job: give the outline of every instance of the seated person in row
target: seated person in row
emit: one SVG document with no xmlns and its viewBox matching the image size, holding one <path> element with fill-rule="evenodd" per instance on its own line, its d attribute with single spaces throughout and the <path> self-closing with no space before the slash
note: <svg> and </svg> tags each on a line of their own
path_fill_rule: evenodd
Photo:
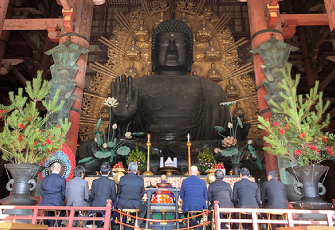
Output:
<svg viewBox="0 0 335 230">
<path fill-rule="evenodd" d="M 223 181 L 224 175 L 223 171 L 221 170 L 216 170 L 215 172 L 215 176 L 216 180 L 208 186 L 208 200 L 210 204 L 209 207 L 210 209 L 214 209 L 214 201 L 219 201 L 219 207 L 222 208 L 232 208 L 234 207 L 233 203 L 233 199 L 232 190 L 230 184 Z M 223 213 L 220 213 L 220 218 L 224 218 Z M 224 223 L 221 223 L 221 228 L 224 229 Z M 212 216 L 210 216 L 210 219 L 212 219 Z"/>
<path fill-rule="evenodd" d="M 216 180 L 208 186 L 208 201 L 210 202 L 210 206 L 209 206 L 212 210 L 214 207 L 214 201 L 219 201 L 219 207 L 222 208 L 232 208 L 234 207 L 233 202 L 233 196 L 231 187 L 229 183 L 223 181 L 224 175 L 223 171 L 219 170 L 215 170 L 215 176 Z"/>
<path fill-rule="evenodd" d="M 105 207 L 107 204 L 107 199 L 111 199 L 113 203 L 115 202 L 116 198 L 116 190 L 115 181 L 108 178 L 109 173 L 111 168 L 109 163 L 103 163 L 100 167 L 100 172 L 101 176 L 99 179 L 93 180 L 92 185 L 90 198 L 93 207 Z M 98 227 L 102 227 L 102 223 L 101 221 L 97 221 L 96 223 Z M 99 216 L 101 213 L 100 211 Z"/>
<path fill-rule="evenodd" d="M 85 174 L 85 168 L 80 165 L 74 168 L 74 178 L 70 180 L 66 183 L 66 189 L 65 194 L 67 201 L 66 207 L 67 206 L 89 206 L 89 194 L 88 183 L 87 181 L 83 179 Z"/>
<path fill-rule="evenodd" d="M 138 216 L 144 218 L 146 211 L 146 205 L 142 201 L 143 196 L 145 191 L 144 182 L 143 178 L 136 175 L 138 168 L 137 162 L 130 162 L 128 165 L 128 175 L 122 176 L 118 185 L 117 194 L 117 209 L 139 209 Z M 138 224 L 140 225 L 143 221 L 139 219 Z"/>
<path fill-rule="evenodd" d="M 207 208 L 206 199 L 207 201 L 207 189 L 206 182 L 196 176 L 199 174 L 197 166 L 191 166 L 189 171 L 189 175 L 190 175 L 187 179 L 183 180 L 180 191 L 180 197 L 183 201 L 182 208 L 183 211 L 185 216 L 187 216 L 187 213 L 191 211 L 202 211 Z M 192 226 L 200 224 L 201 216 L 195 218 L 195 221 L 191 220 L 190 222 L 190 226 Z"/>
<path fill-rule="evenodd" d="M 155 187 L 163 190 L 159 190 L 154 193 L 152 199 L 151 203 L 171 204 L 174 203 L 174 196 L 170 191 L 166 191 L 167 188 L 168 190 L 171 185 L 170 183 L 162 182 L 167 180 L 162 180 L 161 183 L 157 183 Z"/>
<path fill-rule="evenodd" d="M 85 168 L 80 165 L 74 168 L 74 178 L 70 180 L 66 183 L 66 189 L 65 194 L 67 201 L 66 206 L 74 206 L 81 207 L 90 206 L 89 203 L 89 192 L 88 183 L 87 181 L 83 179 L 85 174 Z M 76 227 L 78 222 L 79 221 L 75 220 L 73 222 L 73 226 Z"/>
<path fill-rule="evenodd" d="M 162 175 L 161 178 L 161 183 L 168 183 L 167 178 L 167 176 L 166 175 Z M 172 186 L 169 182 L 169 187 L 167 188 L 172 188 Z"/>
<path fill-rule="evenodd" d="M 41 193 L 42 199 L 40 203 L 41 206 L 65 206 L 65 197 L 66 179 L 59 175 L 59 174 L 61 170 L 61 164 L 57 162 L 54 162 L 51 167 L 51 171 L 52 173 L 46 177 L 42 179 L 41 188 Z M 49 220 L 49 227 L 53 227 L 55 224 L 55 220 Z M 53 211 L 47 211 L 47 216 L 54 216 L 55 212 Z M 60 216 L 64 216 L 65 215 L 65 211 L 61 211 Z M 57 220 L 58 227 L 59 226 L 61 225 L 61 220 Z"/>
<path fill-rule="evenodd" d="M 278 181 L 278 175 L 277 171 L 273 170 L 271 170 L 268 174 L 267 179 L 268 181 L 263 183 L 262 191 L 261 195 L 262 201 L 262 203 L 265 208 L 280 209 L 288 209 L 287 195 L 286 190 L 286 186 L 282 182 Z M 282 220 L 284 216 L 280 215 L 271 214 L 271 219 L 275 219 Z M 272 224 L 272 229 L 275 229 L 277 227 L 284 227 L 284 225 L 278 224 Z"/>
<path fill-rule="evenodd" d="M 233 200 L 236 208 L 260 208 L 261 199 L 260 195 L 260 191 L 257 184 L 256 183 L 249 180 L 250 175 L 250 171 L 246 168 L 244 167 L 240 169 L 240 176 L 242 179 L 234 184 L 233 193 Z M 244 218 L 250 219 L 251 214 L 241 214 L 241 219 L 246 219 Z M 242 226 L 247 229 L 252 229 L 252 228 L 251 224 L 247 224 L 243 223 Z"/>
</svg>

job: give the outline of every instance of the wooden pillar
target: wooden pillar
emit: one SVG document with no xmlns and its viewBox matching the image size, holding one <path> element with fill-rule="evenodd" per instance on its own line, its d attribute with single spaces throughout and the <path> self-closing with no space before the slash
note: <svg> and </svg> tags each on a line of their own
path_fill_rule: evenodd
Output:
<svg viewBox="0 0 335 230">
<path fill-rule="evenodd" d="M 39 70 L 41 70 L 43 71 L 42 75 L 42 79 L 44 80 L 47 78 L 49 66 L 49 63 L 50 57 L 44 53 L 52 48 L 52 42 L 48 36 L 48 33 L 46 33 L 45 40 L 44 39 L 43 53 L 40 64 Z M 56 1 L 52 1 L 51 5 L 50 10 L 49 18 L 55 18 L 57 15 L 57 9 L 59 5 L 58 5 Z M 36 73 L 34 71 L 34 77 L 38 76 L 37 75 L 37 70 Z"/>
<path fill-rule="evenodd" d="M 2 31 L 4 20 L 1 22 L 0 23 L 0 67 L 1 69 L 2 59 L 4 58 L 6 50 L 8 40 L 10 35 L 10 31 L 8 30 L 6 30 Z M 4 17 L 7 18 L 11 18 L 12 16 L 13 8 L 15 8 L 11 5 L 10 5 L 7 3 L 6 11 Z M 0 3 L 0 10 L 1 10 L 0 14 L 3 13 L 3 9 L 1 5 L 6 1 Z M 13 0 L 11 1 L 11 3 L 14 2 Z M 0 0 L 1 1 L 3 0 Z"/>
<path fill-rule="evenodd" d="M 271 38 L 272 36 L 281 41 L 285 40 L 284 39 L 282 34 L 273 32 L 269 31 L 269 32 L 263 31 L 268 29 L 266 17 L 268 0 L 247 0 L 248 8 L 250 26 L 250 30 L 252 39 L 252 50 L 265 42 Z M 267 90 L 262 85 L 257 91 L 259 110 L 260 113 L 263 118 L 267 119 L 271 118 L 271 113 L 268 105 L 264 98 L 264 96 L 268 94 Z M 265 78 L 265 76 L 261 68 L 263 61 L 259 54 L 253 54 L 254 67 L 256 86 L 258 86 L 262 83 Z M 264 152 L 265 157 L 266 171 L 275 170 L 279 173 L 278 165 L 277 156 Z M 281 31 L 281 23 L 279 17 L 274 29 Z M 263 137 L 269 135 L 263 129 L 262 133 Z M 270 145 L 267 142 L 263 141 L 265 147 Z M 258 35 L 256 34 L 258 31 Z"/>
<path fill-rule="evenodd" d="M 0 36 L 2 33 L 3 26 L 4 24 L 4 20 L 5 20 L 8 7 L 9 3 L 9 0 L 1 0 L 0 3 Z"/>
<path fill-rule="evenodd" d="M 330 31 L 333 31 L 335 28 L 335 0 L 324 0 L 326 11 L 328 16 Z"/>
<path fill-rule="evenodd" d="M 75 80 L 77 81 L 77 85 L 73 92 L 76 97 L 75 102 L 74 102 L 69 114 L 69 120 L 72 124 L 70 129 L 67 135 L 67 143 L 71 149 L 74 155 L 76 153 L 77 145 L 79 129 L 79 125 L 81 108 L 83 95 L 83 91 L 85 82 L 85 78 L 87 66 L 88 54 L 81 54 L 76 64 L 80 67 L 79 68 L 75 76 Z M 75 27 L 73 32 L 88 39 L 90 38 L 91 26 L 92 21 L 94 4 L 93 5 L 93 0 L 72 0 L 73 6 L 76 12 Z M 66 41 L 66 39 L 70 38 L 72 42 L 73 42 L 86 49 L 89 49 L 89 42 L 83 38 L 76 36 L 68 36 L 60 38 L 60 44 Z"/>
<path fill-rule="evenodd" d="M 318 76 L 317 69 L 312 67 L 310 57 L 309 51 L 306 40 L 305 31 L 304 27 L 298 27 L 301 44 L 302 54 L 303 61 L 304 59 L 305 69 L 305 73 L 308 87 L 310 88 L 314 87 L 316 79 L 317 80 L 318 80 Z"/>
</svg>

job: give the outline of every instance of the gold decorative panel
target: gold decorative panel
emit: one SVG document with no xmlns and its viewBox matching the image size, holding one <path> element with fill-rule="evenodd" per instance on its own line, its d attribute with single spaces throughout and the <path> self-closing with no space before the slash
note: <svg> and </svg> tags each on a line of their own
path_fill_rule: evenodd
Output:
<svg viewBox="0 0 335 230">
<path fill-rule="evenodd" d="M 182 20 L 190 26 L 194 35 L 194 62 L 191 73 L 202 77 L 209 78 L 220 85 L 224 90 L 230 100 L 235 100 L 238 102 L 230 109 L 245 113 L 245 121 L 251 122 L 252 126 L 248 138 L 260 138 L 260 133 L 257 127 L 257 123 L 258 105 L 254 80 L 247 74 L 254 70 L 251 63 L 241 67 L 237 62 L 238 58 L 237 47 L 248 42 L 244 39 L 235 42 L 231 32 L 226 25 L 230 18 L 229 13 L 220 17 L 208 9 L 203 7 L 204 0 L 199 1 L 181 0 L 176 3 L 175 15 L 176 19 Z M 126 72 L 132 73 L 137 77 L 151 74 L 151 36 L 155 27 L 162 21 L 170 18 L 171 10 L 167 2 L 163 0 L 153 1 L 147 6 L 146 1 L 140 0 L 143 6 L 126 15 L 116 12 L 115 16 L 119 24 L 113 28 L 113 35 L 109 38 L 101 38 L 100 41 L 109 47 L 107 52 L 108 58 L 108 62 L 104 65 L 96 63 L 90 67 L 97 72 L 95 77 L 91 82 L 89 88 L 85 90 L 82 107 L 79 136 L 82 141 L 93 137 L 96 122 L 101 116 L 104 123 L 108 124 L 108 110 L 104 107 L 103 102 L 110 94 L 110 89 L 111 83 L 116 76 Z"/>
</svg>

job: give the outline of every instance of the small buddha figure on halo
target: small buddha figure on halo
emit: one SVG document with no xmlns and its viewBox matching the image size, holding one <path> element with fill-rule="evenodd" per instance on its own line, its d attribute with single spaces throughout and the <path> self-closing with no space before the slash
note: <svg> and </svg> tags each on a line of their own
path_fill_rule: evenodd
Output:
<svg viewBox="0 0 335 230">
<path fill-rule="evenodd" d="M 208 76 L 207 78 L 215 82 L 219 82 L 221 79 L 221 75 L 218 69 L 216 69 L 216 67 L 215 63 L 212 63 L 211 65 L 211 69 L 208 70 Z"/>
<path fill-rule="evenodd" d="M 141 24 L 135 28 L 134 33 L 134 38 L 138 41 L 143 42 L 148 40 L 149 38 L 149 33 L 148 29 L 144 24 L 144 20 L 142 19 L 140 19 L 139 23 Z"/>
<path fill-rule="evenodd" d="M 125 59 L 131 61 L 136 61 L 140 60 L 141 56 L 140 58 L 140 51 L 139 47 L 136 46 L 136 41 L 134 40 L 132 40 L 131 43 L 130 47 L 129 45 L 128 47 L 125 54 Z"/>
<path fill-rule="evenodd" d="M 229 79 L 228 84 L 226 87 L 226 91 L 225 91 L 228 98 L 238 98 L 239 96 L 240 91 L 238 87 L 234 84 L 233 83 L 233 79 Z"/>
<path fill-rule="evenodd" d="M 245 112 L 243 108 L 241 108 L 241 103 L 239 102 L 236 103 L 236 108 L 234 108 L 233 113 L 233 117 L 239 117 L 243 115 L 243 117 L 245 116 Z"/>
<path fill-rule="evenodd" d="M 157 26 L 163 21 L 165 20 L 164 13 L 165 12 L 160 12 L 160 18 L 158 20 L 155 24 Z"/>
<path fill-rule="evenodd" d="M 131 62 L 130 61 L 129 66 L 126 70 L 125 72 L 127 75 L 128 76 L 132 76 L 134 78 L 138 77 L 137 75 L 137 71 L 135 67 L 134 68 L 134 64 L 135 63 Z"/>
<path fill-rule="evenodd" d="M 204 59 L 209 62 L 212 62 L 219 61 L 221 57 L 220 54 L 220 52 L 214 44 L 214 41 L 212 40 L 209 41 L 209 45 L 205 50 L 205 55 Z"/>
<path fill-rule="evenodd" d="M 189 20 L 186 18 L 186 14 L 184 12 L 180 14 L 180 18 L 182 19 L 179 19 L 183 21 L 190 27 L 191 27 L 190 24 Z"/>
<path fill-rule="evenodd" d="M 204 18 L 201 22 L 201 25 L 198 27 L 196 35 L 196 40 L 198 40 L 200 42 L 206 42 L 210 40 L 211 38 L 211 32 L 210 28 L 206 25 L 206 21 Z"/>
</svg>

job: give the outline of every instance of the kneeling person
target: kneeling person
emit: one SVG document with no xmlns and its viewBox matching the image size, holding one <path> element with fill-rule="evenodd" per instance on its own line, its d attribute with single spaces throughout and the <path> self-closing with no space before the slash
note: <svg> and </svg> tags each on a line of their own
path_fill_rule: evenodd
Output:
<svg viewBox="0 0 335 230">
<path fill-rule="evenodd" d="M 138 166 L 136 162 L 129 162 L 128 169 L 129 173 L 121 178 L 118 185 L 117 194 L 117 209 L 139 209 L 138 217 L 143 218 L 146 213 L 146 205 L 142 201 L 145 190 L 143 178 L 136 175 L 137 169 L 138 171 Z M 143 221 L 139 219 L 138 224 L 140 225 Z"/>
</svg>

